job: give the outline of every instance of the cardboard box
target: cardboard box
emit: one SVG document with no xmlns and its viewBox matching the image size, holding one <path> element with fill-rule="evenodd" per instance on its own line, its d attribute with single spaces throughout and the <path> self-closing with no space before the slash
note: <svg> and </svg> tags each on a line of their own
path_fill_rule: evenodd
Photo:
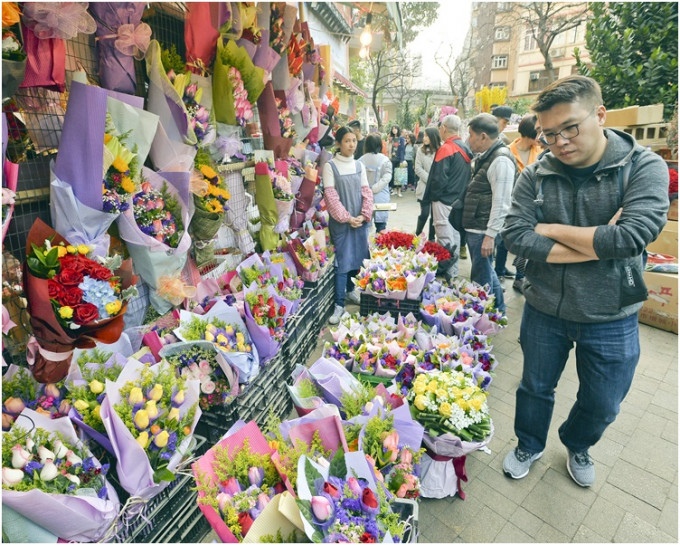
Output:
<svg viewBox="0 0 680 545">
<path fill-rule="evenodd" d="M 667 216 L 669 220 L 678 221 L 678 199 L 673 199 L 670 203 L 669 211 L 668 212 Z"/>
<path fill-rule="evenodd" d="M 608 110 L 606 116 L 605 127 L 621 127 L 637 125 L 643 125 L 663 122 L 663 104 L 655 104 L 646 106 L 633 106 L 621 109 Z"/>
<path fill-rule="evenodd" d="M 639 322 L 661 329 L 678 334 L 678 275 L 645 271 L 644 276 L 644 280 L 649 293 L 649 297 L 639 312 Z"/>
<path fill-rule="evenodd" d="M 647 246 L 647 251 L 661 254 L 672 255 L 678 258 L 678 221 L 669 220 L 657 239 Z"/>
</svg>

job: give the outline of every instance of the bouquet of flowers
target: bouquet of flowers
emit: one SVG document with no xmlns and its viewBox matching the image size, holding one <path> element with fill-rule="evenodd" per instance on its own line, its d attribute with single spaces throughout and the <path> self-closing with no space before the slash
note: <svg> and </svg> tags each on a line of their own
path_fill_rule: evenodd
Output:
<svg viewBox="0 0 680 545">
<path fill-rule="evenodd" d="M 194 132 L 196 139 L 196 144 L 199 148 L 204 147 L 212 143 L 216 137 L 216 133 L 214 125 L 211 121 L 211 110 L 201 103 L 203 96 L 204 90 L 210 91 L 210 87 L 206 86 L 200 89 L 197 82 L 191 81 L 198 76 L 190 73 L 176 73 L 171 69 L 167 72 L 167 76 L 173 86 L 181 97 L 188 115 L 189 126 Z"/>
<path fill-rule="evenodd" d="M 100 413 L 105 394 L 106 381 L 116 381 L 127 361 L 126 357 L 108 352 L 95 349 L 91 352 L 85 352 L 80 355 L 77 361 L 77 365 L 69 374 L 67 378 L 68 390 L 68 400 L 72 408 L 69 413 L 71 420 L 91 438 L 104 447 L 109 453 L 114 454 L 113 448 L 106 432 Z"/>
<path fill-rule="evenodd" d="M 293 385 L 285 384 L 291 396 L 296 411 L 299 416 L 303 416 L 318 408 L 324 404 L 320 391 L 315 384 L 306 367 L 296 364 L 296 367 L 292 374 L 293 380 Z"/>
<path fill-rule="evenodd" d="M 137 279 L 131 274 L 131 260 L 123 262 L 118 258 L 111 258 L 107 267 L 84 256 L 90 249 L 83 245 L 73 246 L 40 220 L 36 220 L 27 238 L 27 258 L 23 277 L 33 331 L 39 346 L 32 372 L 39 381 L 59 381 L 67 374 L 73 348 L 92 348 L 97 340 L 106 343 L 118 341 L 124 326 L 123 317 L 127 309 L 127 300 L 137 293 L 133 285 Z"/>
<path fill-rule="evenodd" d="M 359 349 L 364 346 L 365 339 L 362 337 L 356 337 L 346 336 L 333 342 L 327 341 L 324 346 L 323 357 L 335 359 L 346 368 L 354 371 L 356 354 Z M 368 362 L 364 360 L 362 363 L 366 366 Z"/>
<path fill-rule="evenodd" d="M 106 395 L 101 406 L 100 415 L 112 444 L 117 460 L 117 474 L 121 485 L 128 493 L 147 499 L 154 497 L 176 478 L 179 462 L 192 451 L 193 432 L 202 411 L 198 408 L 199 382 L 176 377 L 174 369 L 164 361 L 151 367 L 130 358 L 116 381 L 107 381 L 105 389 Z"/>
<path fill-rule="evenodd" d="M 253 379 L 259 372 L 259 359 L 257 347 L 253 345 L 248 331 L 237 310 L 222 301 L 218 301 L 208 312 L 200 316 L 181 310 L 179 327 L 174 331 L 176 336 L 185 342 L 192 341 L 208 341 L 213 343 L 217 349 L 223 353 L 227 361 L 234 367 L 238 369 L 238 375 L 240 383 L 246 383 Z"/>
<path fill-rule="evenodd" d="M 288 252 L 295 263 L 298 274 L 306 281 L 315 282 L 318 278 L 321 272 L 321 268 L 317 257 L 313 254 L 314 250 L 314 241 L 310 240 L 303 243 L 299 238 L 291 239 L 287 244 Z"/>
<path fill-rule="evenodd" d="M 277 105 L 277 99 L 271 82 L 268 82 L 258 100 L 258 109 L 262 126 L 262 130 L 265 149 L 273 151 L 276 159 L 284 159 L 288 157 L 293 143 L 293 135 L 290 131 L 292 127 L 292 119 L 288 124 L 285 120 L 288 114 L 281 120 L 281 114 Z M 290 125 L 283 130 L 290 136 L 282 136 L 282 125 Z"/>
<path fill-rule="evenodd" d="M 255 166 L 255 181 L 256 187 L 255 194 L 255 198 L 260 215 L 260 221 L 261 227 L 259 232 L 260 244 L 263 250 L 273 250 L 277 248 L 279 244 L 279 234 L 278 225 L 281 220 L 277 201 L 274 196 L 274 191 L 272 183 L 273 179 L 271 172 L 273 167 L 266 162 L 258 162 Z M 291 202 L 285 202 L 289 209 L 293 206 Z"/>
<path fill-rule="evenodd" d="M 256 526 L 262 523 L 259 519 L 276 494 L 284 491 L 289 483 L 280 475 L 276 462 L 276 454 L 270 447 L 254 421 L 239 428 L 235 427 L 215 446 L 192 465 L 197 485 L 199 506 L 222 542 L 240 542 L 250 531 L 257 532 Z"/>
<path fill-rule="evenodd" d="M 247 327 L 258 349 L 258 353 L 262 362 L 269 360 L 277 354 L 281 344 L 286 337 L 285 324 L 289 314 L 290 302 L 277 295 L 273 287 L 252 290 L 247 288 L 246 293 L 245 318 Z"/>
<path fill-rule="evenodd" d="M 299 459 L 297 488 L 298 496 L 297 503 L 301 513 L 306 534 L 309 539 L 316 542 L 389 542 L 402 536 L 405 529 L 404 523 L 399 522 L 398 516 L 391 511 L 385 490 L 382 485 L 376 484 L 373 472 L 361 451 L 345 453 L 338 449 L 329 466 L 322 466 L 303 456 Z"/>
<path fill-rule="evenodd" d="M 144 98 L 125 95 L 74 81 L 70 90 L 68 105 L 60 140 L 58 155 L 52 167 L 52 181 L 50 185 L 50 200 L 51 214 L 57 231 L 74 244 L 85 244 L 93 247 L 96 255 L 107 256 L 109 244 L 108 229 L 119 213 L 127 209 L 129 196 L 136 191 L 140 182 L 140 170 L 149 152 L 158 124 L 158 116 L 144 110 Z"/>
<path fill-rule="evenodd" d="M 319 389 L 325 401 L 334 405 L 340 408 L 344 407 L 340 399 L 346 394 L 361 390 L 361 383 L 339 362 L 332 358 L 328 358 L 321 356 L 309 369 L 309 373 Z"/>
<path fill-rule="evenodd" d="M 398 231 L 383 231 L 376 234 L 373 242 L 375 247 L 380 248 L 395 249 L 393 248 L 404 249 L 414 249 L 418 245 L 419 237 L 412 234 Z"/>
<path fill-rule="evenodd" d="M 20 38 L 20 30 L 19 26 L 21 13 L 16 2 L 3 2 L 2 7 L 2 53 L 3 69 L 2 92 L 3 100 L 12 97 L 24 79 L 26 63 L 26 55 L 23 50 Z"/>
<path fill-rule="evenodd" d="M 197 341 L 188 343 L 178 343 L 163 348 L 159 353 L 163 358 L 176 368 L 180 376 L 190 380 L 198 380 L 200 384 L 200 394 L 199 404 L 202 410 L 207 411 L 214 407 L 226 406 L 232 402 L 239 393 L 238 378 L 238 371 L 233 369 L 213 344 L 206 341 Z"/>
<path fill-rule="evenodd" d="M 141 191 L 134 196 L 132 208 L 122 213 L 118 219 L 118 226 L 121 238 L 124 240 L 135 265 L 135 269 L 150 289 L 150 302 L 159 314 L 165 314 L 172 306 L 177 305 L 187 296 L 184 289 L 177 289 L 176 282 L 186 262 L 187 254 L 191 244 L 191 238 L 186 228 L 190 223 L 193 210 L 190 201 L 188 185 L 181 182 L 173 183 L 170 173 L 166 173 L 167 179 L 145 167 L 141 170 L 144 181 L 141 185 Z M 179 287 L 184 288 L 180 280 Z"/>
<path fill-rule="evenodd" d="M 449 251 L 441 245 L 435 242 L 431 241 L 427 241 L 423 247 L 422 252 L 432 255 L 435 257 L 438 263 L 441 263 L 450 259 L 451 259 L 451 255 Z"/>
<path fill-rule="evenodd" d="M 46 416 L 52 419 L 68 416 L 70 405 L 66 398 L 63 383 L 38 384 L 26 368 L 10 365 L 3 378 L 3 388 L 2 427 L 5 432 L 10 428 L 16 419 L 26 407 Z"/>
<path fill-rule="evenodd" d="M 296 133 L 289 109 L 282 106 L 282 101 L 278 98 L 275 99 L 278 115 L 279 123 L 280 127 L 281 137 L 286 138 L 295 138 Z"/>
<path fill-rule="evenodd" d="M 25 409 L 10 431 L 3 436 L 2 459 L 3 506 L 14 510 L 49 532 L 64 539 L 79 542 L 87 542 L 101 540 L 117 516 L 120 505 L 115 491 L 107 482 L 108 463 L 102 466 L 80 442 L 69 419 L 50 420 L 46 415 Z M 34 428 L 30 430 L 29 422 L 34 423 Z"/>
</svg>

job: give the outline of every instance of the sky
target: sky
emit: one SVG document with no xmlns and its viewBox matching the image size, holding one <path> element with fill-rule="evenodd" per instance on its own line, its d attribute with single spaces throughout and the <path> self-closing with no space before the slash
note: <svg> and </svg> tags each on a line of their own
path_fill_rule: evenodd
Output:
<svg viewBox="0 0 680 545">
<path fill-rule="evenodd" d="M 433 25 L 427 29 L 422 31 L 418 37 L 410 44 L 408 49 L 415 55 L 422 54 L 422 76 L 428 80 L 427 87 L 437 87 L 436 82 L 441 82 L 442 86 L 448 87 L 444 73 L 436 64 L 434 58 L 435 54 L 443 45 L 446 50 L 449 43 L 453 45 L 454 57 L 462 51 L 466 34 L 469 27 L 472 4 L 472 0 L 447 0 L 439 3 L 438 17 Z"/>
</svg>

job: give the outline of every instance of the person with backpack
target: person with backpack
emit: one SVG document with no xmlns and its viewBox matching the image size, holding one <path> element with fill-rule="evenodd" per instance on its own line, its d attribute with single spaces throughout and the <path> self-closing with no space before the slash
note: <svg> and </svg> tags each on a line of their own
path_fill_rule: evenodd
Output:
<svg viewBox="0 0 680 545">
<path fill-rule="evenodd" d="M 640 354 L 638 312 L 648 294 L 642 279 L 642 252 L 664 229 L 668 207 L 668 167 L 659 156 L 639 146 L 631 135 L 604 127 L 606 112 L 598 83 L 589 77 L 572 75 L 553 82 L 541 92 L 532 107 L 550 151 L 524 169 L 516 184 L 502 235 L 511 252 L 528 260 L 524 293 L 525 301 L 520 336 L 524 358 L 522 375 L 516 395 L 515 426 L 518 444 L 504 459 L 503 471 L 515 480 L 527 475 L 533 463 L 543 455 L 554 405 L 555 388 L 575 343 L 579 385 L 576 400 L 566 420 L 559 426 L 559 439 L 567 449 L 566 468 L 573 481 L 586 488 L 595 482 L 595 468 L 589 452 L 615 418 L 632 382 Z"/>
<path fill-rule="evenodd" d="M 374 204 L 382 204 L 390 202 L 390 195 L 389 184 L 392 174 L 392 164 L 388 157 L 381 153 L 382 143 L 380 135 L 374 133 L 368 135 L 365 140 L 364 148 L 364 153 L 359 161 L 364 164 L 369 185 L 373 193 Z M 373 219 L 375 226 L 376 232 L 380 232 L 386 228 L 388 217 L 388 211 L 374 211 Z"/>
</svg>

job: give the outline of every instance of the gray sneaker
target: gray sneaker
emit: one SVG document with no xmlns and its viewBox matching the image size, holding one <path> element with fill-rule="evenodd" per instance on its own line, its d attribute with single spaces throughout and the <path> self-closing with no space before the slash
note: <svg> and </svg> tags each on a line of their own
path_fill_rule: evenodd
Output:
<svg viewBox="0 0 680 545">
<path fill-rule="evenodd" d="M 581 487 L 589 487 L 595 482 L 595 473 L 594 464 L 589 455 L 588 450 L 577 453 L 568 450 L 567 469 L 572 479 Z"/>
<path fill-rule="evenodd" d="M 506 455 L 503 464 L 504 473 L 508 476 L 514 479 L 521 479 L 527 475 L 533 462 L 541 458 L 543 452 L 532 454 L 517 447 Z"/>
<path fill-rule="evenodd" d="M 345 308 L 341 306 L 337 305 L 335 305 L 335 309 L 332 315 L 328 320 L 328 323 L 332 325 L 337 325 L 339 322 L 342 315 L 345 311 Z"/>
<path fill-rule="evenodd" d="M 353 291 L 346 293 L 345 302 L 351 304 L 360 305 L 360 295 L 359 290 L 355 289 Z"/>
</svg>

